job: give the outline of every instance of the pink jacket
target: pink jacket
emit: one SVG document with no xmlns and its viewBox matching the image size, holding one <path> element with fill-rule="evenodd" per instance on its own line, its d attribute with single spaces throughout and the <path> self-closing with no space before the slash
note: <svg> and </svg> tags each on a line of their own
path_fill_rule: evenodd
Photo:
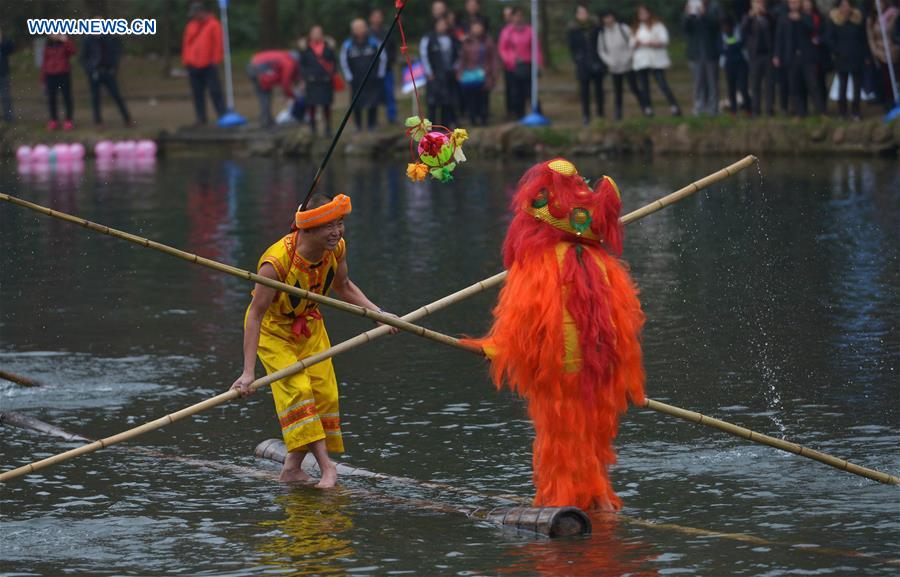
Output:
<svg viewBox="0 0 900 577">
<path fill-rule="evenodd" d="M 523 25 L 520 29 L 512 24 L 508 24 L 502 30 L 499 38 L 498 49 L 502 62 L 507 70 L 512 71 L 519 62 L 532 63 L 532 29 L 530 25 Z M 539 66 L 543 66 L 543 57 L 538 44 L 538 62 Z"/>
</svg>

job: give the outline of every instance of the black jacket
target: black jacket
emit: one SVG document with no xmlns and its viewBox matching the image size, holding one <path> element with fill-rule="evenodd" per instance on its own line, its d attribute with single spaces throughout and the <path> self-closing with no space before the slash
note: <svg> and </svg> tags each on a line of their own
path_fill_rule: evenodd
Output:
<svg viewBox="0 0 900 577">
<path fill-rule="evenodd" d="M 834 59 L 835 69 L 840 72 L 857 72 L 862 70 L 866 60 L 869 56 L 868 42 L 866 34 L 864 17 L 860 11 L 855 8 L 851 13 L 850 18 L 845 20 L 836 9 L 831 11 L 825 39 Z"/>
<path fill-rule="evenodd" d="M 116 72 L 121 55 L 121 44 L 117 37 L 110 35 L 95 36 L 91 35 L 85 37 L 80 55 L 81 64 L 89 76 L 99 72 Z"/>
<path fill-rule="evenodd" d="M 717 2 L 709 2 L 704 13 L 700 15 L 693 15 L 685 14 L 682 19 L 682 27 L 687 37 L 688 43 L 687 54 L 688 60 L 693 62 L 702 61 L 717 61 L 719 57 L 720 41 L 720 9 Z"/>
<path fill-rule="evenodd" d="M 11 39 L 5 38 L 0 43 L 0 77 L 4 77 L 10 75 L 9 62 L 9 57 L 15 50 L 15 44 Z"/>
<path fill-rule="evenodd" d="M 774 54 L 775 44 L 775 24 L 773 19 L 770 15 L 756 16 L 751 17 L 749 14 L 745 15 L 741 23 L 741 31 L 743 35 L 749 58 L 752 60 L 759 58 L 767 58 L 771 59 Z"/>
<path fill-rule="evenodd" d="M 788 15 L 783 15 L 777 21 L 775 37 L 775 55 L 780 61 L 782 67 L 790 67 L 798 57 L 803 63 L 812 63 L 816 61 L 817 55 L 817 49 L 812 40 L 812 35 L 814 31 L 814 24 L 812 18 L 808 15 L 803 15 L 799 21 L 791 21 Z"/>
<path fill-rule="evenodd" d="M 602 74 L 604 70 L 604 66 L 599 56 L 598 43 L 599 27 L 596 22 L 590 21 L 586 27 L 577 22 L 570 22 L 568 29 L 568 43 L 572 58 L 576 67 L 576 74 L 581 78 L 591 75 Z"/>
</svg>

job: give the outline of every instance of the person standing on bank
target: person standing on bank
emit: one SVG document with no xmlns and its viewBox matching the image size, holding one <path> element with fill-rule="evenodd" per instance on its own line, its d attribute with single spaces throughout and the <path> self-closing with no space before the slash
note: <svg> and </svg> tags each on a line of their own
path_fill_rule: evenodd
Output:
<svg viewBox="0 0 900 577">
<path fill-rule="evenodd" d="M 338 73 L 335 50 L 335 43 L 333 39 L 325 36 L 321 26 L 317 25 L 311 28 L 308 37 L 297 44 L 300 50 L 300 65 L 306 89 L 306 101 L 310 126 L 314 135 L 317 131 L 316 120 L 317 109 L 321 107 L 323 115 L 325 136 L 331 136 L 331 109 L 334 97 L 334 88 L 335 78 Z"/>
<path fill-rule="evenodd" d="M 601 119 L 604 115 L 604 94 L 603 81 L 605 74 L 605 67 L 599 55 L 598 44 L 599 24 L 595 18 L 591 16 L 586 6 L 579 4 L 576 8 L 574 20 L 568 25 L 568 44 L 575 67 L 575 73 L 579 88 L 583 117 L 583 122 L 585 126 L 589 125 L 591 117 L 591 87 L 594 86 L 597 115 Z"/>
<path fill-rule="evenodd" d="M 525 116 L 526 106 L 531 96 L 531 78 L 533 33 L 530 25 L 526 24 L 523 10 L 519 7 L 513 7 L 510 13 L 510 23 L 505 26 L 501 32 L 498 44 L 498 50 L 505 69 L 508 73 L 507 80 L 510 84 L 509 103 L 509 114 L 512 118 L 519 119 Z M 538 46 L 539 67 L 543 65 L 542 54 Z"/>
<path fill-rule="evenodd" d="M 296 212 L 291 232 L 268 248 L 259 260 L 258 274 L 324 296 L 332 289 L 345 302 L 376 311 L 381 311 L 350 279 L 344 238 L 344 217 L 351 212 L 350 198 L 341 194 L 332 199 L 316 193 L 309 201 L 307 210 Z M 278 418 L 288 453 L 279 480 L 286 483 L 307 482 L 312 479 L 300 468 L 307 451 L 314 455 L 322 475 L 317 488 L 332 488 L 337 482 L 337 470 L 328 453 L 343 453 L 337 382 L 330 358 L 292 376 L 277 381 L 271 386 Z M 243 347 L 243 372 L 231 387 L 245 397 L 253 392 L 248 386 L 254 382 L 257 354 L 268 375 L 331 347 L 318 304 L 257 283 L 245 316 Z"/>
<path fill-rule="evenodd" d="M 819 89 L 817 47 L 813 44 L 812 37 L 814 30 L 814 24 L 811 16 L 802 12 L 801 0 L 788 0 L 788 11 L 779 18 L 776 27 L 774 64 L 776 68 L 785 68 L 794 115 L 800 117 L 807 117 L 807 94 L 811 95 L 818 114 L 825 114 L 824 98 Z"/>
<path fill-rule="evenodd" d="M 5 122 L 10 123 L 14 121 L 12 103 L 9 58 L 12 53 L 17 49 L 13 40 L 3 35 L 2 31 L 0 31 L 0 111 Z"/>
<path fill-rule="evenodd" d="M 53 131 L 59 128 L 59 118 L 57 104 L 57 93 L 61 94 L 65 108 L 65 120 L 62 126 L 63 130 L 67 131 L 72 129 L 73 107 L 70 58 L 78 51 L 73 41 L 67 35 L 55 34 L 49 36 L 44 49 L 41 70 L 41 80 L 45 85 L 47 94 L 50 119 L 47 126 L 48 130 Z"/>
<path fill-rule="evenodd" d="M 459 82 L 466 111 L 473 126 L 486 125 L 490 115 L 490 93 L 495 85 L 500 67 L 500 63 L 496 48 L 492 39 L 486 32 L 483 22 L 475 19 L 469 26 L 469 30 L 462 43 L 459 67 Z"/>
<path fill-rule="evenodd" d="M 853 98 L 852 105 L 853 120 L 861 120 L 860 104 L 863 79 L 863 71 L 870 56 L 868 49 L 864 19 L 862 12 L 854 6 L 850 0 L 841 0 L 837 6 L 830 12 L 825 44 L 830 48 L 839 80 L 839 114 L 846 118 L 848 114 L 848 105 L 847 101 L 848 83 L 852 81 Z"/>
<path fill-rule="evenodd" d="M 387 69 L 387 55 L 382 51 L 378 64 L 367 82 L 363 83 L 368 69 L 378 50 L 379 43 L 370 33 L 366 21 L 359 17 L 351 22 L 351 36 L 344 41 L 340 53 L 340 62 L 345 80 L 351 84 L 352 94 L 356 94 L 362 88 L 354 114 L 354 119 L 357 131 L 363 131 L 363 109 L 367 111 L 367 127 L 369 131 L 374 130 L 377 124 L 377 106 L 383 99 L 384 79 Z"/>
<path fill-rule="evenodd" d="M 451 128 L 457 119 L 455 106 L 458 100 L 458 89 L 456 77 L 460 50 L 459 43 L 449 32 L 446 17 L 439 17 L 434 21 L 433 30 L 420 40 L 419 52 L 424 71 L 428 79 L 426 100 L 428 108 L 428 117 L 435 123 Z"/>
<path fill-rule="evenodd" d="M 720 10 L 717 2 L 706 0 L 689 0 L 686 4 L 682 24 L 688 39 L 687 55 L 693 79 L 694 114 L 715 116 L 718 112 L 719 94 L 719 58 Z"/>
<path fill-rule="evenodd" d="M 121 44 L 118 38 L 112 35 L 89 35 L 83 40 L 80 60 L 89 81 L 92 104 L 93 117 L 95 125 L 102 126 L 101 89 L 104 85 L 117 106 L 124 124 L 129 127 L 132 121 L 128 109 L 119 89 L 117 79 L 117 72 L 121 54 Z"/>
<path fill-rule="evenodd" d="M 745 44 L 739 28 L 735 26 L 734 20 L 729 16 L 722 21 L 722 58 L 724 66 L 730 106 L 730 115 L 736 115 L 738 111 L 738 94 L 742 100 L 741 106 L 748 115 L 751 113 L 751 99 L 748 89 L 748 65 L 745 55 Z"/>
<path fill-rule="evenodd" d="M 218 74 L 218 65 L 223 61 L 223 37 L 221 25 L 212 13 L 206 10 L 202 2 L 194 2 L 190 5 L 189 14 L 190 20 L 185 28 L 182 46 L 182 61 L 187 70 L 196 114 L 197 125 L 205 125 L 208 121 L 206 109 L 206 93 L 208 92 L 218 117 L 225 115 L 226 109 Z"/>
<path fill-rule="evenodd" d="M 766 9 L 766 0 L 752 0 L 750 11 L 743 17 L 740 28 L 744 38 L 749 60 L 749 87 L 752 104 L 752 112 L 754 116 L 759 116 L 763 111 L 762 105 L 765 101 L 765 112 L 769 117 L 774 116 L 775 89 L 776 79 L 775 70 L 772 61 L 774 53 L 774 22 Z"/>
<path fill-rule="evenodd" d="M 665 25 L 645 6 L 639 4 L 632 42 L 634 49 L 632 60 L 632 65 L 637 75 L 638 83 L 644 103 L 644 112 L 648 117 L 653 115 L 652 103 L 649 77 L 653 75 L 657 85 L 665 97 L 670 107 L 672 116 L 681 116 L 681 109 L 667 81 L 666 70 L 671 67 L 671 60 L 668 53 L 669 35 Z"/>
<path fill-rule="evenodd" d="M 623 115 L 623 82 L 627 81 L 630 90 L 637 100 L 640 109 L 644 111 L 647 107 L 637 83 L 632 67 L 633 52 L 631 27 L 624 23 L 620 22 L 612 11 L 606 11 L 601 14 L 602 26 L 599 32 L 597 49 L 600 56 L 612 78 L 614 95 L 614 120 L 621 120 Z"/>
</svg>

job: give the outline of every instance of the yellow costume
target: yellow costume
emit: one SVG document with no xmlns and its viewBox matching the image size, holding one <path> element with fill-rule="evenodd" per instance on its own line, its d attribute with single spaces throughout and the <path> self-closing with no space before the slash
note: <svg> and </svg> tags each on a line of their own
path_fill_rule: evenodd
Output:
<svg viewBox="0 0 900 577">
<path fill-rule="evenodd" d="M 337 383 L 331 359 L 312 365 L 304 371 L 273 383 L 272 388 L 276 409 L 286 446 L 289 451 L 297 451 L 309 444 L 324 438 L 329 452 L 343 452 Z M 279 290 L 262 319 L 258 350 L 258 355 L 268 374 L 284 368 L 330 347 L 330 342 L 317 304 Z M 327 251 L 320 262 L 312 263 L 303 258 L 295 248 L 300 235 L 295 231 L 276 242 L 261 256 L 257 268 L 270 263 L 281 282 L 323 295 L 330 289 L 339 265 L 345 258 L 345 242 L 342 238 L 334 251 Z"/>
</svg>

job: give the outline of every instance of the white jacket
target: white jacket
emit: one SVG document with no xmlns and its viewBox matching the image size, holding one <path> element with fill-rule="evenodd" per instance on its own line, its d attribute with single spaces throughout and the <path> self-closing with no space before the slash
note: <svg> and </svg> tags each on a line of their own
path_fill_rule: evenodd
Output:
<svg viewBox="0 0 900 577">
<path fill-rule="evenodd" d="M 649 27 L 642 22 L 633 36 L 632 44 L 635 48 L 632 61 L 633 70 L 652 69 L 666 69 L 671 67 L 671 62 L 667 49 L 669 42 L 669 37 L 667 29 L 660 21 Z M 646 43 L 659 43 L 663 47 L 657 48 L 646 46 L 637 46 L 637 42 Z"/>
<path fill-rule="evenodd" d="M 630 26 L 618 22 L 611 27 L 602 26 L 599 32 L 597 49 L 600 57 L 611 74 L 620 74 L 628 72 L 632 69 L 632 35 Z"/>
</svg>

